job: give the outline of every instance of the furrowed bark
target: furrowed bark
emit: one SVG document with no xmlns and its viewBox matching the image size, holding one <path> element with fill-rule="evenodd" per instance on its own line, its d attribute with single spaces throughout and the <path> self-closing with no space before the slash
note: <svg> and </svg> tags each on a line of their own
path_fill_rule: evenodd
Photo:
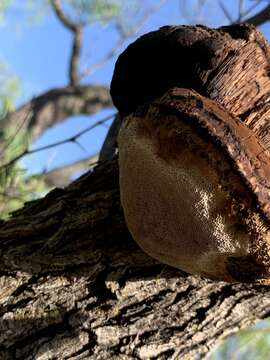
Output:
<svg viewBox="0 0 270 360">
<path fill-rule="evenodd" d="M 55 189 L 43 199 L 26 204 L 24 208 L 14 213 L 10 220 L 0 223 L 0 359 L 9 359 L 192 359 L 196 356 L 205 357 L 224 337 L 270 315 L 270 287 L 259 285 L 216 282 L 189 275 L 159 263 L 142 252 L 132 239 L 126 228 L 119 197 L 117 158 L 98 166 L 64 189 Z M 223 106 L 230 106 L 231 111 L 249 125 L 258 112 L 267 113 L 267 99 L 269 88 L 258 86 L 257 97 L 252 107 L 247 108 L 246 97 L 241 99 L 244 112 L 239 111 L 239 96 L 239 87 L 233 86 L 234 92 L 222 98 Z M 245 90 L 247 94 L 253 91 L 254 82 L 261 84 L 267 81 L 267 71 L 261 71 L 261 64 L 266 64 L 266 55 L 260 44 L 247 36 L 234 41 L 246 50 L 250 41 L 253 51 L 242 51 L 246 60 L 247 52 L 253 60 L 252 78 Z M 214 92 L 214 78 L 210 74 L 222 74 L 226 62 L 221 59 L 233 42 L 230 38 L 229 45 L 224 45 L 224 52 L 219 52 L 219 61 L 206 62 L 208 69 L 195 73 L 201 84 L 205 82 L 207 86 L 204 94 L 215 100 L 220 95 Z M 248 70 L 236 65 L 234 56 L 230 57 L 234 79 L 241 79 L 241 74 L 248 76 Z M 196 116 L 200 116 L 201 106 L 191 98 L 187 98 L 185 104 L 192 107 Z M 262 131 L 265 135 L 260 138 L 267 144 L 266 130 Z M 231 85 L 228 77 L 222 87 Z M 199 27 L 199 32 L 207 31 Z"/>
<path fill-rule="evenodd" d="M 124 221 L 119 199 L 117 159 L 96 168 L 63 190 L 55 189 L 43 199 L 28 204 L 7 222 L 2 224 L 0 233 L 1 247 L 0 277 L 1 287 L 0 354 L 2 359 L 84 359 L 106 359 L 110 357 L 126 359 L 152 359 L 194 358 L 197 354 L 204 356 L 224 337 L 260 319 L 270 316 L 270 291 L 268 287 L 250 285 L 215 282 L 192 276 L 156 262 L 142 252 L 128 234 Z"/>
</svg>

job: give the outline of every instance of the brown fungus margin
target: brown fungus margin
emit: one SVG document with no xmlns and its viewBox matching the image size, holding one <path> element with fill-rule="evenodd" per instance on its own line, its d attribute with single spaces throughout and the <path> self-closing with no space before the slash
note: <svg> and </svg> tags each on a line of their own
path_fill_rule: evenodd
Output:
<svg viewBox="0 0 270 360">
<path fill-rule="evenodd" d="M 250 234 L 253 239 L 253 247 L 250 258 L 228 258 L 228 271 L 236 281 L 268 281 L 270 265 L 268 240 L 261 236 L 263 231 L 268 231 L 270 222 L 270 156 L 268 151 L 270 141 L 268 119 L 270 115 L 268 103 L 270 96 L 269 63 L 270 56 L 269 46 L 259 31 L 251 25 L 242 24 L 212 30 L 204 26 L 167 26 L 143 36 L 128 47 L 117 61 L 111 85 L 111 94 L 115 105 L 123 118 L 133 112 L 137 116 L 145 111 L 143 104 L 157 107 L 162 111 L 183 117 L 201 134 L 218 147 L 219 151 L 223 152 L 230 161 L 233 170 L 240 175 L 255 208 L 264 221 L 263 229 L 250 229 Z"/>
<path fill-rule="evenodd" d="M 269 245 L 263 236 L 270 230 L 270 153 L 260 142 L 254 133 L 242 122 L 213 101 L 200 95 L 192 90 L 180 88 L 172 88 L 163 97 L 151 103 L 152 107 L 157 107 L 160 114 L 175 114 L 179 119 L 185 119 L 186 123 L 192 127 L 199 136 L 212 143 L 217 150 L 223 153 L 231 168 L 232 172 L 240 176 L 247 193 L 237 193 L 237 185 L 231 184 L 229 180 L 224 180 L 224 185 L 228 188 L 232 198 L 237 201 L 238 212 L 242 220 L 242 225 L 248 228 L 252 241 L 250 255 L 246 257 L 229 257 L 227 270 L 234 280 L 245 282 L 257 281 L 267 283 L 269 282 L 270 262 Z M 261 216 L 260 225 L 256 224 L 246 211 L 250 207 Z"/>
</svg>

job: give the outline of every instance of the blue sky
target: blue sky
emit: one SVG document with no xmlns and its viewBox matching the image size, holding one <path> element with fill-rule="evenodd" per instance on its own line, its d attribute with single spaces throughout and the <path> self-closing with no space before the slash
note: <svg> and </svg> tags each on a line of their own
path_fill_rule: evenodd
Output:
<svg viewBox="0 0 270 360">
<path fill-rule="evenodd" d="M 19 76 L 21 84 L 21 94 L 16 103 L 20 104 L 41 93 L 51 88 L 67 84 L 67 72 L 71 41 L 71 34 L 59 22 L 49 10 L 40 22 L 28 22 L 20 12 L 13 10 L 7 14 L 5 22 L 0 29 L 0 58 L 8 64 L 12 72 Z M 180 7 L 180 0 L 166 0 L 164 4 L 149 20 L 142 29 L 141 33 L 147 32 L 167 24 L 204 23 L 211 26 L 219 26 L 228 23 L 216 0 L 207 0 L 200 15 L 196 16 L 194 11 L 198 1 L 186 0 L 186 10 Z M 24 158 L 23 163 L 32 173 L 56 167 L 80 159 L 97 152 L 101 145 L 108 127 L 100 127 L 78 139 L 86 151 L 73 144 L 67 144 L 45 152 L 40 153 Z M 117 39 L 113 26 L 109 25 L 105 26 L 95 23 L 86 29 L 84 33 L 84 43 L 82 57 L 82 64 L 93 64 L 110 49 Z M 48 130 L 42 136 L 32 147 L 39 147 L 63 139 L 83 129 L 92 123 L 115 111 L 110 109 L 91 117 L 87 116 L 82 116 L 70 119 L 63 124 Z M 114 58 L 88 78 L 84 82 L 104 84 L 108 85 L 112 76 L 113 68 L 116 59 Z M 237 15 L 237 0 L 227 0 L 223 2 L 233 15 Z M 262 28 L 266 36 L 269 37 L 270 24 Z M 156 1 L 147 0 L 143 2 L 144 6 L 155 3 Z M 245 2 L 250 6 L 253 0 Z M 19 2 L 21 9 L 23 1 Z M 263 1 L 261 6 L 266 6 Z M 123 47 L 127 46 L 127 42 Z"/>
</svg>

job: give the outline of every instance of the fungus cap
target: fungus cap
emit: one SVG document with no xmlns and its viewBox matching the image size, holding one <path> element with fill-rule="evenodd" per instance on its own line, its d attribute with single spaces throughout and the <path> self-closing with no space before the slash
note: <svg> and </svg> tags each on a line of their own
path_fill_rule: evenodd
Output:
<svg viewBox="0 0 270 360">
<path fill-rule="evenodd" d="M 269 52 L 268 46 L 253 27 L 238 25 L 231 29 L 213 30 L 202 27 L 182 27 L 161 29 L 162 48 L 173 49 L 172 43 L 186 52 L 190 57 L 187 73 L 182 78 L 183 69 L 173 77 L 172 72 L 177 70 L 175 60 L 172 68 L 152 84 L 153 74 L 147 75 L 148 64 L 139 71 L 146 76 L 129 76 L 135 62 L 129 67 L 129 47 L 117 63 L 111 87 L 112 97 L 122 116 L 122 124 L 118 138 L 121 202 L 128 228 L 136 241 L 148 254 L 157 259 L 187 272 L 219 280 L 249 282 L 268 283 L 270 276 L 270 157 L 267 147 L 266 127 L 250 125 L 254 119 L 253 107 L 267 104 L 267 92 L 270 88 L 267 68 Z M 239 99 L 238 104 L 231 100 L 224 89 L 223 77 L 227 78 L 223 67 L 230 61 L 233 77 L 239 67 L 238 53 L 234 53 L 232 62 L 227 50 L 222 53 L 224 45 L 228 41 L 243 54 L 251 49 L 255 40 L 259 43 L 258 57 L 253 61 L 249 59 L 250 69 L 256 65 L 261 73 L 257 80 L 252 73 L 245 79 L 251 84 L 256 81 L 266 84 L 264 89 L 248 102 L 244 95 L 241 101 L 238 88 L 235 97 Z M 133 56 L 140 50 L 151 37 L 147 35 L 131 46 Z M 194 56 L 194 49 L 206 49 L 203 58 L 204 64 L 198 64 L 198 57 Z M 154 33 L 153 49 L 159 44 Z M 182 36 L 175 42 L 175 30 Z M 197 84 L 196 91 L 189 88 L 192 84 Z M 189 77 L 189 71 L 198 70 Z M 124 82 L 125 73 L 130 81 Z M 213 80 L 216 75 L 216 90 Z M 137 94 L 140 85 L 143 91 Z M 210 40 L 212 36 L 214 40 L 214 46 Z"/>
</svg>

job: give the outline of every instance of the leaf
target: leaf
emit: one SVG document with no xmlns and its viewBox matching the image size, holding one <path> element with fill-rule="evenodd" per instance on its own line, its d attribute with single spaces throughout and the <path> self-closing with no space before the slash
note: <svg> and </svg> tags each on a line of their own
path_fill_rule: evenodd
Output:
<svg viewBox="0 0 270 360">
<path fill-rule="evenodd" d="M 98 21 L 104 23 L 109 21 L 120 14 L 122 9 L 121 2 L 122 1 L 116 0 L 67 0 L 67 3 L 73 8 L 73 12 L 77 13 L 77 16 L 82 17 L 82 16 L 86 18 L 88 22 L 93 22 Z"/>
</svg>

